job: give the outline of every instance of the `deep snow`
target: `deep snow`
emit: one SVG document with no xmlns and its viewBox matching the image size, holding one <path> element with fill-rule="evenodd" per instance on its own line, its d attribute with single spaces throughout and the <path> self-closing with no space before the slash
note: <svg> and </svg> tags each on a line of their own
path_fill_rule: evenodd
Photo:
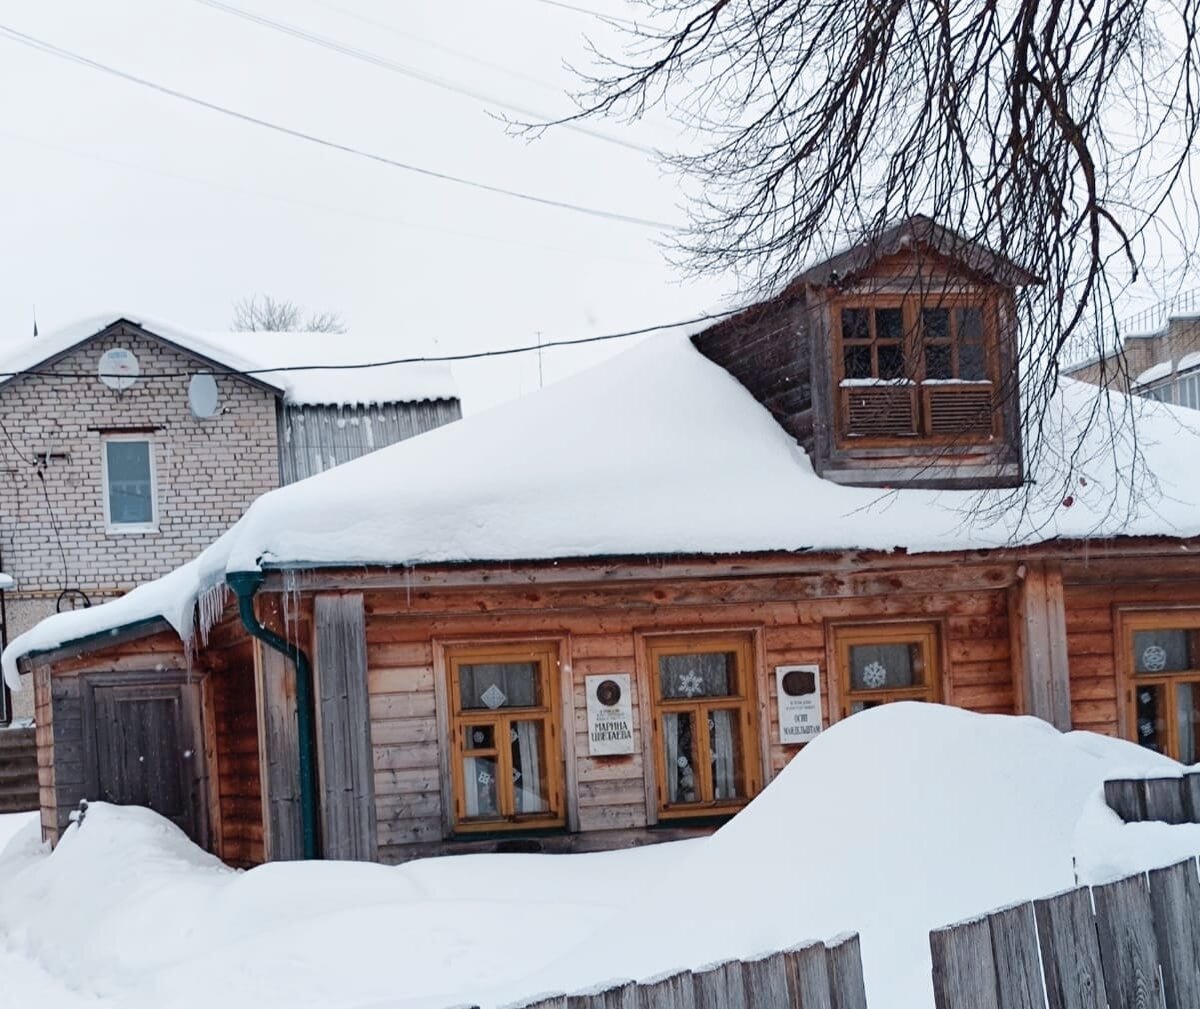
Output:
<svg viewBox="0 0 1200 1009">
<path fill-rule="evenodd" d="M 188 843 L 171 825 L 147 811 L 96 805 L 49 858 L 37 851 L 35 824 L 0 856 L 0 956 L 22 960 L 17 976 L 98 997 L 101 1005 L 156 1009 L 397 1006 L 436 1009 L 467 1003 L 492 1006 L 551 990 L 573 990 L 616 977 L 637 977 L 860 930 L 871 1005 L 893 1009 L 931 1009 L 927 930 L 1018 900 L 1074 886 L 1076 855 L 1097 871 L 1164 864 L 1195 848 L 1196 834 L 1175 827 L 1173 847 L 1147 842 L 1096 804 L 1103 779 L 1126 774 L 1178 773 L 1178 765 L 1131 744 L 1086 733 L 1062 734 L 1036 719 L 978 715 L 937 705 L 895 704 L 839 722 L 805 749 L 755 802 L 711 838 L 613 853 L 568 856 L 484 855 L 429 859 L 394 868 L 350 863 L 271 864 L 243 873 L 229 870 Z"/>
<path fill-rule="evenodd" d="M 113 603 L 52 616 L 12 642 L 2 658 L 5 677 L 15 688 L 17 656 L 159 615 L 188 638 L 196 598 L 231 571 L 254 570 L 264 565 L 395 564 L 766 551 L 903 548 L 914 553 L 1030 544 L 1052 539 L 1142 535 L 1199 536 L 1200 414 L 1145 400 L 1129 401 L 1137 421 L 1136 444 L 1150 478 L 1134 462 L 1134 431 L 1096 415 L 1097 389 L 1065 380 L 1050 407 L 1028 493 L 844 488 L 817 477 L 806 454 L 731 375 L 702 356 L 685 336 L 673 334 L 651 339 L 593 368 L 526 397 L 387 448 L 256 499 L 239 522 L 195 561 Z M 1124 498 L 1128 480 L 1138 480 L 1140 497 Z M 1114 394 L 1119 418 L 1127 401 Z"/>
</svg>

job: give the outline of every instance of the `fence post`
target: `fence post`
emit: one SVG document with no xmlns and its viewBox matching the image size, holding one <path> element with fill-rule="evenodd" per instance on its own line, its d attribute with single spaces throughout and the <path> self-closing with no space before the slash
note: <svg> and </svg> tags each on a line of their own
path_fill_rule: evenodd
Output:
<svg viewBox="0 0 1200 1009">
<path fill-rule="evenodd" d="M 690 971 L 681 971 L 656 976 L 642 983 L 637 986 L 637 1009 L 695 1009 L 695 1002 L 693 976 Z"/>
<path fill-rule="evenodd" d="M 742 962 L 742 976 L 748 1009 L 787 1009 L 789 1002 L 787 967 L 783 953 L 777 953 Z"/>
<path fill-rule="evenodd" d="M 1149 874 L 1150 896 L 1162 975 L 1166 1009 L 1189 1009 L 1200 1005 L 1200 882 L 1195 858 L 1168 867 L 1152 870 Z"/>
<path fill-rule="evenodd" d="M 1188 816 L 1188 822 L 1195 823 L 1200 823 L 1200 772 L 1191 772 L 1184 775 L 1182 779 L 1182 789 L 1185 801 L 1185 806 Z"/>
<path fill-rule="evenodd" d="M 695 1000 L 695 1009 L 746 1009 L 746 996 L 740 962 L 735 960 L 709 966 L 693 973 Z"/>
<path fill-rule="evenodd" d="M 999 1009 L 996 969 L 989 923 L 987 917 L 932 931 L 930 938 L 935 1009 Z"/>
<path fill-rule="evenodd" d="M 1026 902 L 992 913 L 989 917 L 990 936 L 996 973 L 998 1002 L 1000 1009 L 1045 1009 L 1045 999 L 1038 945 L 1036 921 L 1032 903 Z"/>
<path fill-rule="evenodd" d="M 1134 1007 L 1161 1005 L 1161 985 L 1158 972 L 1159 960 L 1149 892 L 1145 876 L 1137 875 L 1092 888 L 1105 983 L 1111 1005 Z"/>
<path fill-rule="evenodd" d="M 1184 791 L 1185 783 L 1182 778 L 1147 779 L 1144 783 L 1145 820 L 1159 820 L 1174 825 L 1189 822 L 1186 809 Z"/>
<path fill-rule="evenodd" d="M 826 944 L 833 1001 L 833 1009 L 866 1009 L 865 985 L 862 965 L 860 936 L 857 932 L 837 937 Z"/>
<path fill-rule="evenodd" d="M 1104 782 L 1105 803 L 1126 823 L 1139 822 L 1144 819 L 1145 811 L 1143 783 L 1137 780 L 1119 779 Z"/>
<path fill-rule="evenodd" d="M 823 944 L 814 942 L 789 949 L 783 954 L 786 968 L 790 1009 L 833 1009 L 833 990 L 835 983 L 831 972 L 827 949 Z"/>
<path fill-rule="evenodd" d="M 1090 895 L 1085 887 L 1033 902 L 1044 974 L 1048 1009 L 1107 1009 L 1108 1001 L 1095 920 L 1093 916 Z"/>
</svg>

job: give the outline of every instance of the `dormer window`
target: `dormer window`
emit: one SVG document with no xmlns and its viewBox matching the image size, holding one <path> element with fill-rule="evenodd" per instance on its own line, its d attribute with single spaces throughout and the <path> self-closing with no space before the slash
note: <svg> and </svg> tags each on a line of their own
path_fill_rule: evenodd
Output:
<svg viewBox="0 0 1200 1009">
<path fill-rule="evenodd" d="M 995 436 L 997 373 L 994 303 L 984 298 L 945 294 L 939 296 L 897 295 L 864 295 L 833 303 L 834 358 L 840 405 L 837 434 L 843 442 L 869 441 L 883 443 L 921 439 L 938 441 L 985 440 Z"/>
</svg>

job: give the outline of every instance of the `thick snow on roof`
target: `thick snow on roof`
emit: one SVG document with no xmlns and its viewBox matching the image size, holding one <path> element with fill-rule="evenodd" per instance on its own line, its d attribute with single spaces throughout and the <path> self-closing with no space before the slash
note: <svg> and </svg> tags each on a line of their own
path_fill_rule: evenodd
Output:
<svg viewBox="0 0 1200 1009">
<path fill-rule="evenodd" d="M 449 366 L 433 363 L 356 367 L 383 358 L 401 358 L 406 355 L 398 343 L 351 334 L 244 332 L 198 332 L 138 314 L 113 312 L 84 319 L 47 335 L 0 344 L 0 386 L 15 373 L 31 369 L 84 342 L 122 318 L 166 340 L 232 370 L 255 373 L 253 377 L 278 390 L 288 402 L 298 404 L 362 404 L 456 398 L 457 391 Z M 275 371 L 262 369 L 299 368 L 313 365 L 356 366 L 334 369 Z"/>
<path fill-rule="evenodd" d="M 982 492 L 848 488 L 817 478 L 805 453 L 731 375 L 702 356 L 685 337 L 654 338 L 546 389 L 259 497 L 238 524 L 184 573 L 140 588 L 116 604 L 54 616 L 14 642 L 5 655 L 5 670 L 14 679 L 15 657 L 126 622 L 131 614 L 164 615 L 186 634 L 192 600 L 224 571 L 286 566 L 535 560 L 620 555 L 714 554 L 847 548 L 931 552 L 1028 544 L 1052 539 L 1135 535 L 1200 536 L 1200 414 L 1144 400 L 1111 399 L 1119 421 L 1126 407 L 1139 414 L 1136 444 L 1153 479 L 1133 467 L 1133 433 L 1098 416 L 1080 444 L 1080 435 L 1100 395 L 1095 387 L 1066 381 L 1050 406 L 1031 490 Z M 1129 502 L 1129 481 L 1136 481 L 1142 497 Z M 186 599 L 175 598 L 191 579 Z"/>
<path fill-rule="evenodd" d="M 1133 384 L 1137 386 L 1144 386 L 1169 376 L 1172 372 L 1173 366 L 1170 360 L 1161 362 L 1155 364 L 1141 372 L 1134 380 Z"/>
</svg>

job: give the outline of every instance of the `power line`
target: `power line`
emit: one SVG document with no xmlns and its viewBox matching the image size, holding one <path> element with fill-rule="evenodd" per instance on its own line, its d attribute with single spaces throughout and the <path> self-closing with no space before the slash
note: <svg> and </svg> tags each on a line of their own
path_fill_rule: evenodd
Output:
<svg viewBox="0 0 1200 1009">
<path fill-rule="evenodd" d="M 596 10 L 557 0 L 535 0 L 538 2 L 550 6 L 577 13 L 584 14 L 605 21 L 637 27 L 639 23 L 629 18 L 602 13 Z"/>
<path fill-rule="evenodd" d="M 193 0 L 195 2 L 300 40 L 447 91 L 507 110 L 520 116 L 540 120 L 536 125 L 545 126 L 560 122 L 565 117 L 548 115 L 543 112 L 500 100 L 408 66 L 372 52 L 342 43 L 328 36 L 258 14 L 219 0 Z M 658 153 L 651 148 L 597 131 L 573 122 L 561 122 L 562 127 L 587 136 L 647 155 L 654 156 Z"/>
<path fill-rule="evenodd" d="M 289 127 L 185 93 L 123 71 L 0 24 L 0 36 L 50 55 L 79 64 L 214 112 L 291 137 L 415 174 L 528 202 L 627 224 L 674 231 L 678 227 L 662 222 L 553 199 L 494 185 L 401 161 Z"/>
<path fill-rule="evenodd" d="M 726 318 L 743 310 L 744 306 L 721 312 L 705 314 L 688 319 L 618 332 L 565 340 L 541 342 L 508 348 L 445 355 L 410 357 L 367 362 L 284 366 L 247 369 L 226 368 L 221 374 L 249 377 L 273 374 L 319 371 L 354 371 L 389 367 L 410 364 L 449 363 L 508 356 L 553 348 L 585 345 L 683 327 Z M 97 378 L 94 372 L 67 372 L 46 370 L 35 368 L 18 371 L 0 372 L 0 381 L 22 376 L 91 379 Z M 180 372 L 149 372 L 140 374 L 137 380 L 192 377 L 194 370 Z"/>
</svg>

